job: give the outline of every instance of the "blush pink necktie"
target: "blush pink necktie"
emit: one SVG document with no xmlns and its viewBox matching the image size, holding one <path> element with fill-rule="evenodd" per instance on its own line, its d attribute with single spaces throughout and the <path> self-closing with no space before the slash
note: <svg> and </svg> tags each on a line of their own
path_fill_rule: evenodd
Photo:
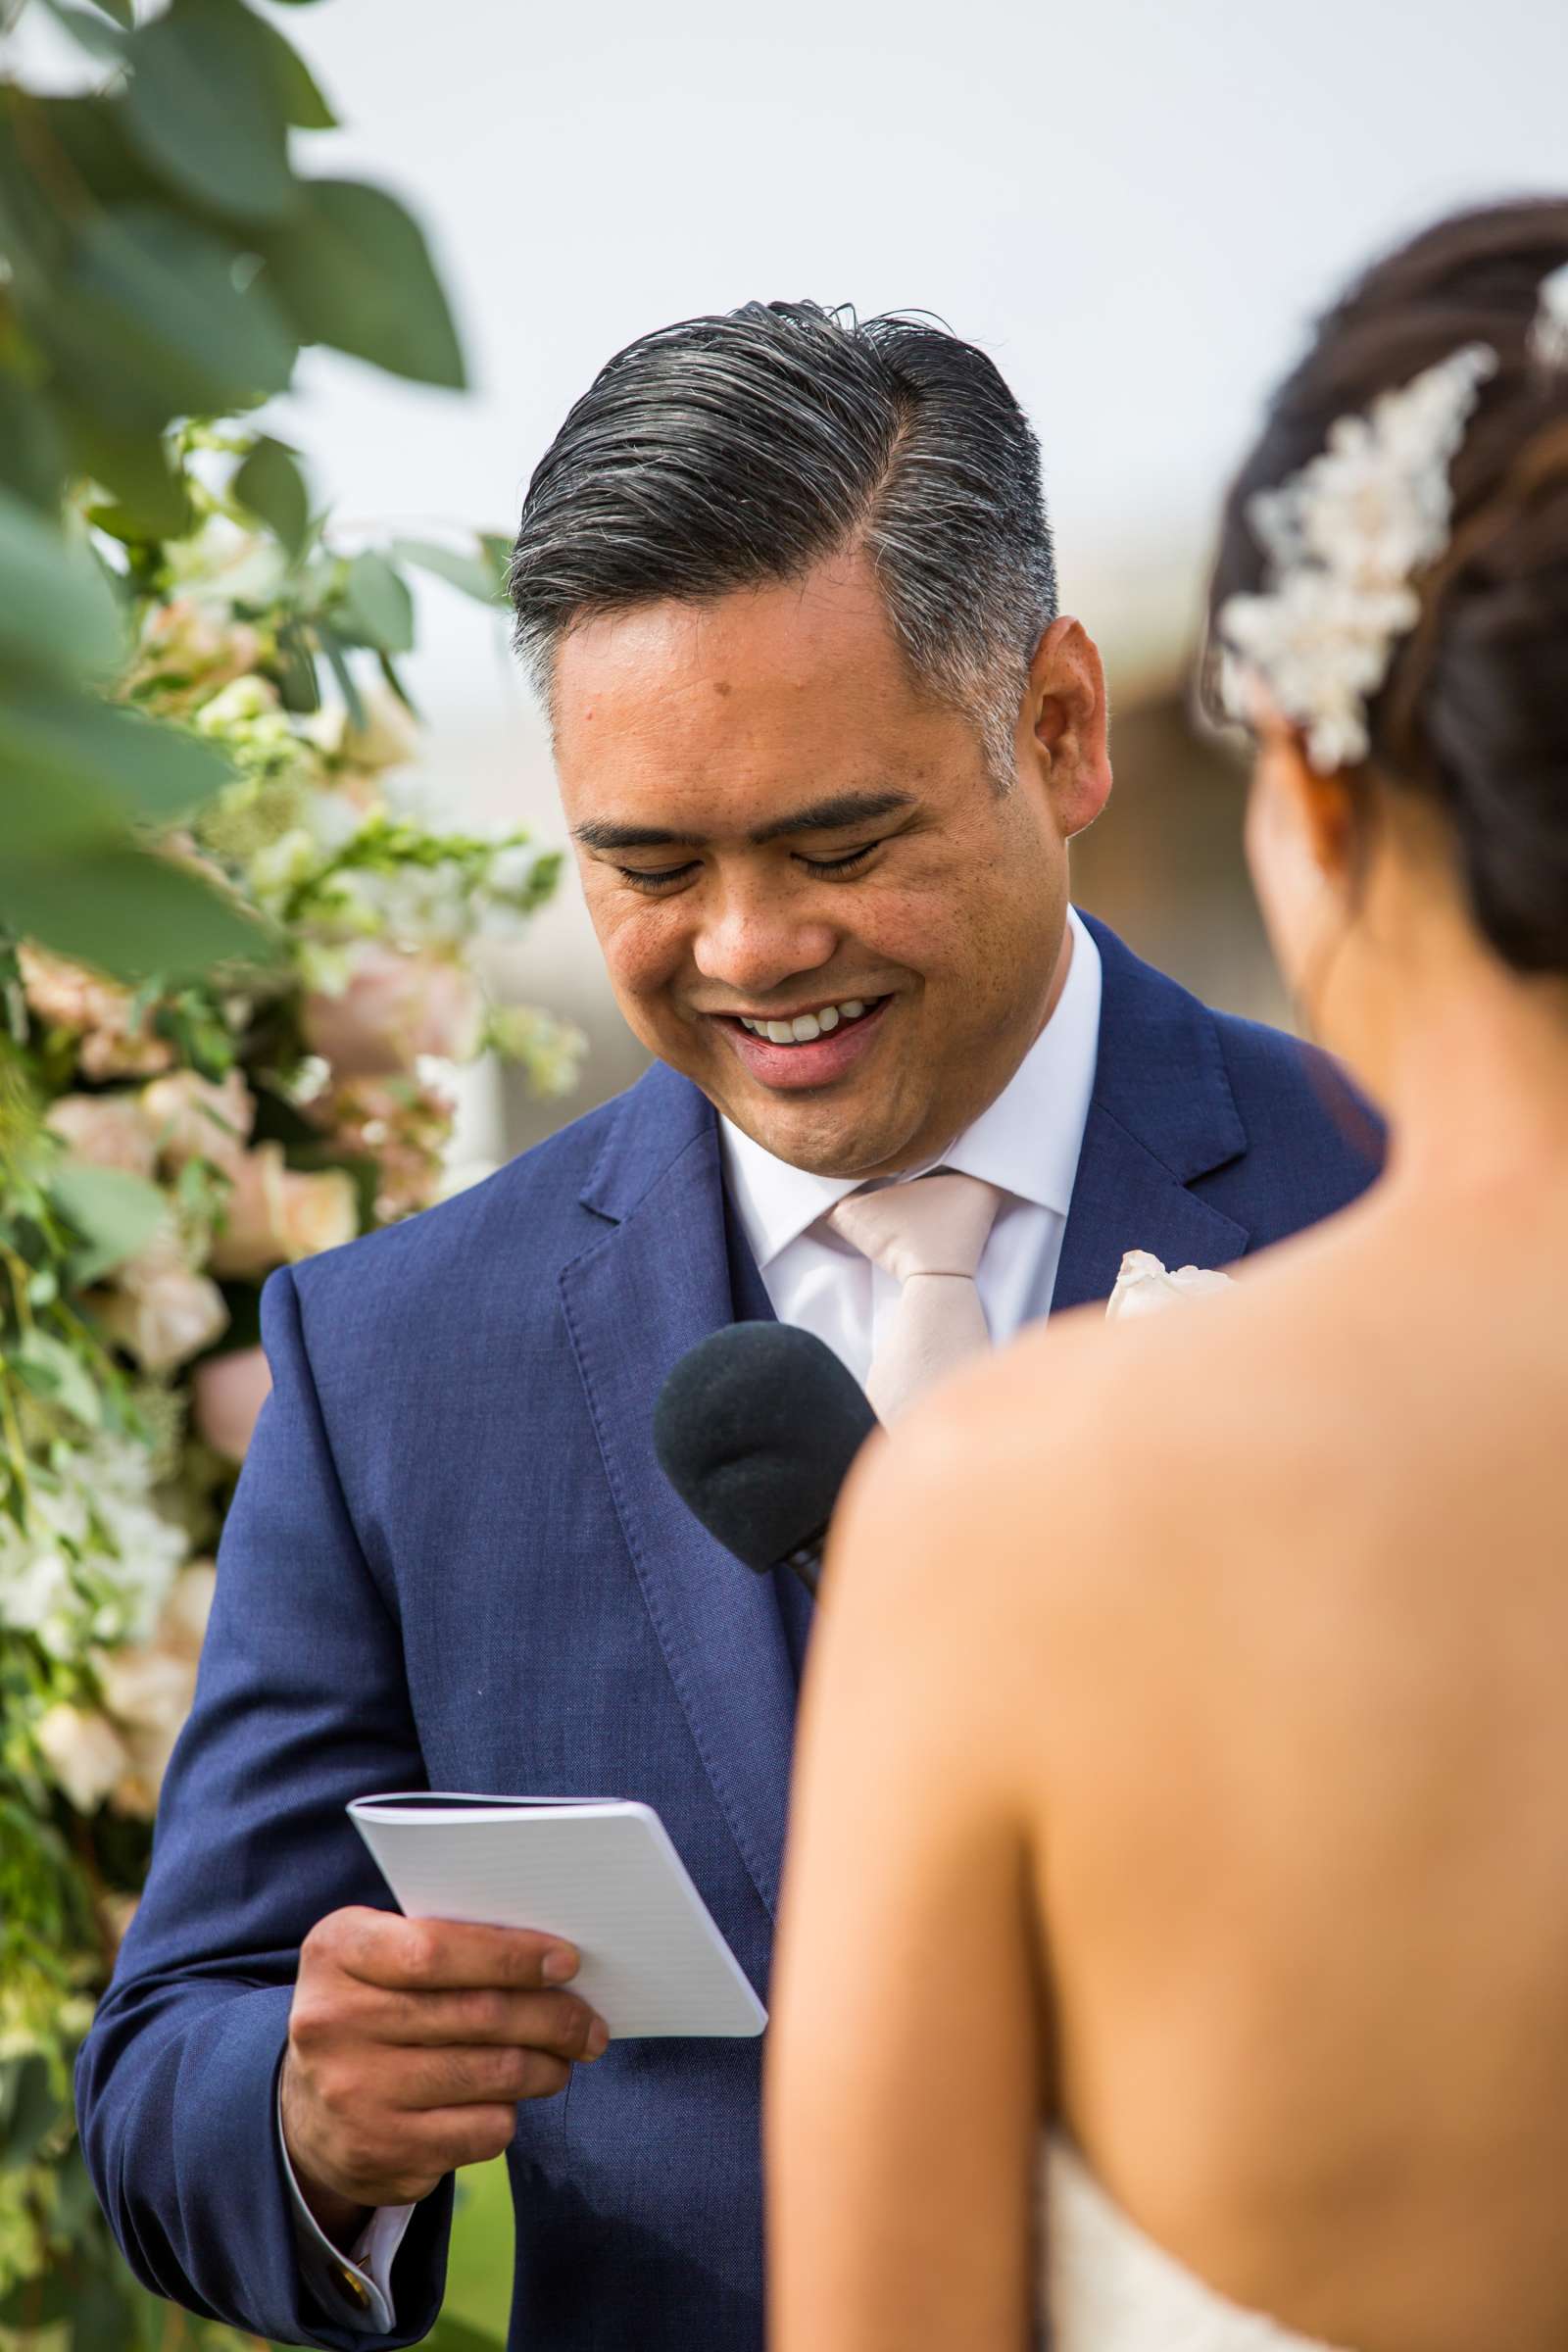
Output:
<svg viewBox="0 0 1568 2352">
<path fill-rule="evenodd" d="M 999 1188 L 959 1172 L 945 1172 L 849 1195 L 829 1212 L 826 1222 L 842 1238 L 900 1282 L 903 1292 L 890 1326 L 876 1348 L 866 1383 L 867 1394 L 881 1420 L 889 1423 L 966 1358 L 989 1348 L 991 1338 L 974 1277 L 1004 1194 Z"/>
</svg>

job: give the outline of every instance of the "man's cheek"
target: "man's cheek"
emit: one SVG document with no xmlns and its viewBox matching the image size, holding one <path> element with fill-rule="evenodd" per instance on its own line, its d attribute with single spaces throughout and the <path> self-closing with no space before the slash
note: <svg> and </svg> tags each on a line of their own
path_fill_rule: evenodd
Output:
<svg viewBox="0 0 1568 2352">
<path fill-rule="evenodd" d="M 637 1004 L 646 1017 L 671 1014 L 673 1007 L 661 1004 L 678 978 L 685 961 L 678 934 L 669 926 L 650 917 L 647 910 L 634 908 L 596 926 L 609 976 L 619 998 Z"/>
</svg>

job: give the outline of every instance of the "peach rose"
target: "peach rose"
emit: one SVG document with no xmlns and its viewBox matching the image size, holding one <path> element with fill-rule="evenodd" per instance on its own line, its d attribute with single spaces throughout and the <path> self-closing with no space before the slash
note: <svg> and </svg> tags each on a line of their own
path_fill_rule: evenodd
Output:
<svg viewBox="0 0 1568 2352">
<path fill-rule="evenodd" d="M 229 1071 L 221 1082 L 214 1082 L 189 1069 L 154 1080 L 142 1092 L 141 1104 L 161 1155 L 172 1169 L 198 1157 L 233 1176 L 243 1155 L 256 1116 L 256 1102 L 238 1071 Z"/>
<path fill-rule="evenodd" d="M 34 1741 L 61 1788 L 78 1813 L 94 1812 L 126 1773 L 130 1762 L 128 1750 L 105 1715 L 62 1703 L 49 1707 L 35 1728 Z"/>
<path fill-rule="evenodd" d="M 117 1811 L 151 1820 L 168 1763 L 193 1700 L 200 1651 L 215 1590 L 216 1572 L 211 1561 L 189 1563 L 176 1577 L 150 1641 L 93 1656 L 105 1704 L 122 1747 L 123 1767 L 111 1789 Z"/>
<path fill-rule="evenodd" d="M 211 1357 L 197 1367 L 194 1376 L 193 1416 L 198 1435 L 214 1451 L 236 1463 L 244 1459 L 258 1417 L 271 1386 L 265 1350 L 257 1346 Z"/>
<path fill-rule="evenodd" d="M 285 1168 L 281 1145 L 268 1142 L 245 1152 L 239 1162 L 221 1226 L 214 1243 L 210 1262 L 220 1275 L 255 1277 L 285 1261 L 292 1262 L 353 1239 L 358 1231 L 358 1199 L 352 1178 L 343 1170 L 300 1174 Z"/>
<path fill-rule="evenodd" d="M 335 1077 L 383 1076 L 410 1070 L 421 1054 L 466 1061 L 478 1052 L 484 1025 L 484 1002 L 473 976 L 450 957 L 429 952 L 408 954 L 374 945 L 357 955 L 345 989 L 338 995 L 313 994 L 303 1008 L 307 1044 L 331 1065 Z"/>
<path fill-rule="evenodd" d="M 112 1287 L 96 1296 L 97 1317 L 107 1332 L 148 1371 L 168 1371 L 195 1356 L 227 1327 L 228 1311 L 217 1284 L 190 1266 L 172 1222 L 134 1256 L 116 1269 Z"/>
<path fill-rule="evenodd" d="M 63 1096 L 50 1106 L 44 1123 L 60 1138 L 74 1157 L 97 1166 L 115 1169 L 144 1179 L 152 1179 L 157 1162 L 152 1134 L 135 1094 L 124 1092 L 98 1096 L 79 1094 Z"/>
<path fill-rule="evenodd" d="M 294 1262 L 355 1240 L 359 1230 L 358 1193 L 353 1179 L 345 1170 L 331 1170 L 317 1172 L 286 1172 L 283 1187 L 282 1237 L 286 1258 Z"/>
<path fill-rule="evenodd" d="M 94 1079 L 146 1075 L 169 1068 L 174 1059 L 172 1046 L 153 1033 L 149 1012 L 135 1015 L 133 992 L 90 968 L 24 942 L 18 953 L 25 1001 L 33 1014 L 46 1026 L 63 1028 L 79 1037 L 78 1057 L 85 1075 Z"/>
<path fill-rule="evenodd" d="M 227 1276 L 256 1276 L 282 1262 L 285 1253 L 280 1242 L 282 1185 L 286 1172 L 281 1145 L 270 1141 L 245 1152 L 233 1167 L 231 1187 L 210 1253 L 209 1262 L 217 1273 Z"/>
</svg>

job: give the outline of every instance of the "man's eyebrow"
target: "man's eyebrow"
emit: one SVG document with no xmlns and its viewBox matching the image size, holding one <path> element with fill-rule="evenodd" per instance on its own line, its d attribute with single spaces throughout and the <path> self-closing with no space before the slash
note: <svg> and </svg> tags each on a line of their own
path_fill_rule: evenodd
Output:
<svg viewBox="0 0 1568 2352">
<path fill-rule="evenodd" d="M 768 823 L 748 837 L 755 847 L 797 832 L 833 831 L 874 822 L 916 806 L 914 794 L 893 789 L 880 792 L 847 792 L 818 800 Z M 707 845 L 705 836 L 654 827 L 627 825 L 590 819 L 572 828 L 573 838 L 589 850 L 611 852 L 670 847 L 701 848 Z"/>
</svg>

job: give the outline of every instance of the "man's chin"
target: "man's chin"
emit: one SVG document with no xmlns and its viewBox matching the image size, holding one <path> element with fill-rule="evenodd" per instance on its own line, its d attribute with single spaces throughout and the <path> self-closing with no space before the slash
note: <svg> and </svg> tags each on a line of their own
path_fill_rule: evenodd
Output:
<svg viewBox="0 0 1568 2352">
<path fill-rule="evenodd" d="M 774 1098 L 718 1103 L 723 1115 L 769 1154 L 806 1172 L 826 1178 L 858 1180 L 893 1172 L 908 1154 L 915 1124 L 906 1119 L 895 1123 L 884 1116 L 856 1118 L 844 1104 L 813 1103 L 804 1097 L 786 1105 Z"/>
</svg>

